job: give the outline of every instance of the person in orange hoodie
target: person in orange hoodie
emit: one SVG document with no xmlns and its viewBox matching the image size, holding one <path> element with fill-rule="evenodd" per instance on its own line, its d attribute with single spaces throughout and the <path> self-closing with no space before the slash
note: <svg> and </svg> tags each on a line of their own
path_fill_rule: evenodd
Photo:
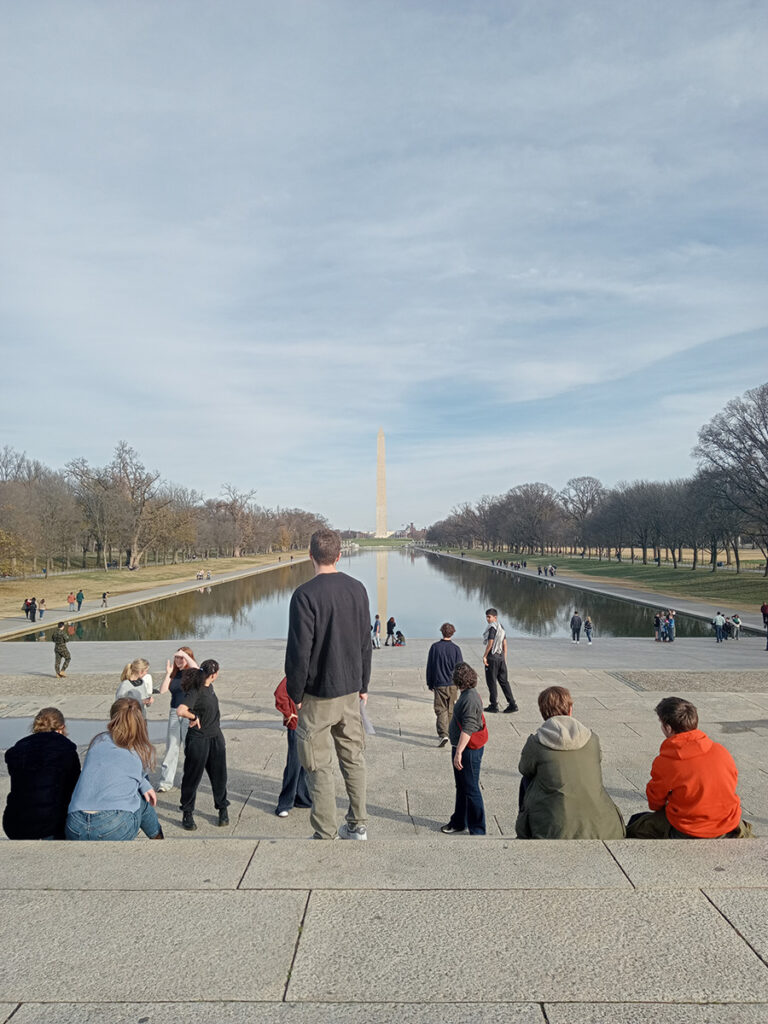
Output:
<svg viewBox="0 0 768 1024">
<path fill-rule="evenodd" d="M 665 738 L 652 765 L 651 778 L 646 788 L 649 811 L 633 815 L 627 826 L 627 838 L 655 839 L 744 838 L 751 835 L 751 824 L 742 821 L 740 800 L 736 792 L 738 773 L 734 760 L 728 750 L 698 729 L 698 711 L 691 702 L 676 697 L 663 698 L 655 708 Z"/>
<path fill-rule="evenodd" d="M 286 729 L 288 747 L 287 758 L 282 781 L 282 787 L 275 813 L 280 817 L 287 817 L 290 810 L 294 807 L 311 807 L 312 803 L 307 784 L 306 774 L 299 760 L 296 733 L 296 728 L 298 719 L 297 706 L 287 693 L 287 680 L 284 676 L 274 693 L 276 709 L 283 714 L 283 723 Z"/>
</svg>

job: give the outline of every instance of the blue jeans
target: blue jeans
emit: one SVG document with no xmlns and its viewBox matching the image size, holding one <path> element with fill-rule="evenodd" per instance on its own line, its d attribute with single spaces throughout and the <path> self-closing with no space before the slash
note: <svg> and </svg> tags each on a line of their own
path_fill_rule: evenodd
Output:
<svg viewBox="0 0 768 1024">
<path fill-rule="evenodd" d="M 289 811 L 294 807 L 311 807 L 312 803 L 307 784 L 306 774 L 299 761 L 296 729 L 286 729 L 287 739 L 287 757 L 283 776 L 281 793 L 278 799 L 277 811 Z"/>
<path fill-rule="evenodd" d="M 715 625 L 716 640 L 717 644 L 723 641 L 723 627 L 720 625 Z"/>
<path fill-rule="evenodd" d="M 455 808 L 449 823 L 455 830 L 462 831 L 467 827 L 471 835 L 486 835 L 486 825 L 484 805 L 479 785 L 479 777 L 484 748 L 475 749 L 465 748 L 462 754 L 462 770 L 460 771 L 453 767 L 456 790 Z M 456 748 L 452 746 L 452 763 L 455 756 Z"/>
<path fill-rule="evenodd" d="M 155 837 L 160 830 L 160 824 L 154 807 L 142 797 L 140 809 L 134 812 L 123 810 L 109 810 L 90 813 L 75 811 L 68 814 L 65 827 L 65 835 L 67 840 L 116 841 L 127 841 L 135 839 L 141 829 L 150 838 Z"/>
</svg>

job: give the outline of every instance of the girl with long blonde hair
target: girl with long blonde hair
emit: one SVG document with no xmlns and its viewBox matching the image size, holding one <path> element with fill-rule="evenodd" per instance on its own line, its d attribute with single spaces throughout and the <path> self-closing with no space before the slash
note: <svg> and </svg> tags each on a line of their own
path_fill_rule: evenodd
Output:
<svg viewBox="0 0 768 1024">
<path fill-rule="evenodd" d="M 124 697 L 114 701 L 106 731 L 95 736 L 88 749 L 80 778 L 73 793 L 66 822 L 66 837 L 71 840 L 105 840 L 122 841 L 135 839 L 141 829 L 150 839 L 164 839 L 155 808 L 158 799 L 146 773 L 155 767 L 155 750 L 150 741 L 141 705 L 134 698 Z"/>
</svg>

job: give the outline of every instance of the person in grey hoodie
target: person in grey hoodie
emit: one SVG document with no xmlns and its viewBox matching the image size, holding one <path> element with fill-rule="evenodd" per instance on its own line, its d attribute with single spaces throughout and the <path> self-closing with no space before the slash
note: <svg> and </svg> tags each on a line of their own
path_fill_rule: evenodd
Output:
<svg viewBox="0 0 768 1024">
<path fill-rule="evenodd" d="M 555 685 L 539 693 L 538 703 L 544 722 L 537 732 L 529 736 L 522 751 L 518 769 L 522 776 L 520 808 L 516 823 L 516 834 L 519 839 L 616 839 L 625 837 L 625 826 L 620 812 L 603 787 L 600 744 L 596 734 L 572 717 L 573 700 L 568 690 Z"/>
</svg>

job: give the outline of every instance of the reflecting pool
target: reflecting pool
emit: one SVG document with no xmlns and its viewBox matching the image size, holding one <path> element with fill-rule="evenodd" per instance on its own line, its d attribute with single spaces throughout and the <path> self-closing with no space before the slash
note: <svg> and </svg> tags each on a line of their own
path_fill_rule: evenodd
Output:
<svg viewBox="0 0 768 1024">
<path fill-rule="evenodd" d="M 488 566 L 411 550 L 369 550 L 341 557 L 340 569 L 362 581 L 368 590 L 372 616 L 378 611 L 384 623 L 391 614 L 406 637 L 434 637 L 443 621 L 452 621 L 460 637 L 479 636 L 485 627 L 484 610 L 491 605 L 499 610 L 501 621 L 510 636 L 561 638 L 569 635 L 569 621 L 574 608 L 593 619 L 596 636 L 652 636 L 654 609 L 558 585 L 556 581 L 523 577 Z M 73 623 L 67 627 L 71 640 L 215 640 L 284 638 L 287 630 L 289 600 L 294 588 L 312 576 L 311 564 L 305 562 L 227 583 Z M 708 623 L 678 614 L 677 636 L 711 636 Z M 52 627 L 19 641 L 49 640 Z"/>
</svg>

